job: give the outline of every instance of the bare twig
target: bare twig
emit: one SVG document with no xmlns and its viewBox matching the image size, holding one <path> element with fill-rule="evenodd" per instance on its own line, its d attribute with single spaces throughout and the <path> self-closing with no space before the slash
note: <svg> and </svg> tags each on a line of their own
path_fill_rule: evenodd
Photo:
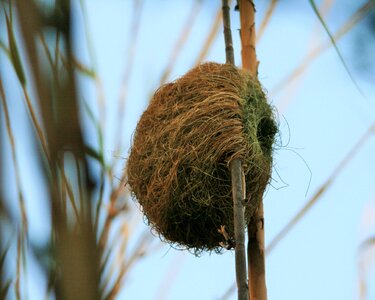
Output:
<svg viewBox="0 0 375 300">
<path fill-rule="evenodd" d="M 223 0 L 222 3 L 223 3 L 222 7 L 223 13 L 223 28 L 225 44 L 226 62 L 226 63 L 230 64 L 235 65 L 234 54 L 232 37 L 231 33 L 230 14 L 230 8 L 228 2 L 228 1 Z"/>
<path fill-rule="evenodd" d="M 238 299 L 243 300 L 248 299 L 247 272 L 246 267 L 245 237 L 245 224 L 244 213 L 243 196 L 242 167 L 242 162 L 238 159 L 236 159 L 231 162 L 230 166 L 231 170 L 232 188 L 234 211 L 235 246 L 236 274 L 236 278 L 238 290 Z"/>
<path fill-rule="evenodd" d="M 119 97 L 119 104 L 117 114 L 117 122 L 115 140 L 116 138 L 117 142 L 116 150 L 121 150 L 123 141 L 122 137 L 123 123 L 125 110 L 125 106 L 128 93 L 128 88 L 131 77 L 133 73 L 133 67 L 135 59 L 137 42 L 138 38 L 139 32 L 144 1 L 142 0 L 134 0 L 134 11 L 132 23 L 131 28 L 131 34 L 132 40 L 130 41 L 130 45 L 128 49 L 126 67 L 121 84 L 120 92 Z"/>
<path fill-rule="evenodd" d="M 235 255 L 236 279 L 238 290 L 238 300 L 244 300 L 248 298 L 247 278 L 246 271 L 245 235 L 244 233 L 245 229 L 245 219 L 244 214 L 245 212 L 243 202 L 243 185 L 242 174 L 243 174 L 241 161 L 238 159 L 234 159 L 230 164 L 231 178 L 232 184 L 233 206 L 234 227 L 235 237 Z M 234 55 L 231 31 L 230 16 L 229 5 L 227 0 L 223 0 L 222 3 L 225 46 L 226 59 L 226 63 L 234 65 Z"/>
</svg>

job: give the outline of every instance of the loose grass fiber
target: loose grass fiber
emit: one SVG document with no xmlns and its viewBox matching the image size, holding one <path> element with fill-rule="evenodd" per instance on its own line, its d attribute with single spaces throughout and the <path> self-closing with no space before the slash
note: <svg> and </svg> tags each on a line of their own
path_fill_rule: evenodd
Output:
<svg viewBox="0 0 375 300">
<path fill-rule="evenodd" d="M 206 63 L 191 70 L 184 76 L 159 88 L 154 95 L 149 106 L 142 116 L 137 126 L 127 166 L 129 184 L 135 197 L 139 202 L 150 225 L 169 242 L 180 247 L 191 250 L 197 254 L 205 250 L 219 252 L 226 246 L 231 246 L 234 241 L 233 208 L 229 163 L 236 158 L 242 159 L 246 184 L 246 222 L 252 217 L 262 196 L 271 174 L 273 142 L 277 129 L 272 110 L 258 81 L 246 73 L 228 64 Z M 220 233 L 219 230 L 224 226 L 225 230 Z"/>
</svg>

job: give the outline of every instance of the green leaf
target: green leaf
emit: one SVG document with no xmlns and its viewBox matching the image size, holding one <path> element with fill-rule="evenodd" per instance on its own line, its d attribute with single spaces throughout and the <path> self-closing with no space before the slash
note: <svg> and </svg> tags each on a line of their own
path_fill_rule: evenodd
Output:
<svg viewBox="0 0 375 300">
<path fill-rule="evenodd" d="M 1 254 L 0 259 L 0 272 L 3 268 L 4 262 L 5 262 L 5 258 L 9 249 L 9 245 Z"/>
<path fill-rule="evenodd" d="M 101 153 L 97 151 L 91 147 L 87 145 L 84 146 L 85 150 L 85 153 L 91 157 L 95 159 L 103 166 L 104 166 L 104 159 Z"/>
<path fill-rule="evenodd" d="M 6 297 L 8 293 L 11 283 L 11 280 L 7 280 L 4 285 L 5 286 L 1 287 L 0 294 L 0 299 L 6 299 Z"/>
<path fill-rule="evenodd" d="M 11 57 L 10 52 L 5 43 L 1 40 L 0 41 L 0 48 L 3 50 L 10 60 L 11 60 Z"/>
<path fill-rule="evenodd" d="M 73 63 L 77 70 L 84 75 L 90 78 L 94 79 L 96 78 L 96 74 L 94 69 L 91 69 L 80 62 L 78 61 L 79 60 L 73 59 Z"/>
<path fill-rule="evenodd" d="M 329 37 L 329 38 L 333 45 L 338 56 L 350 78 L 355 86 L 362 96 L 364 95 L 362 91 L 354 78 L 347 65 L 336 43 L 334 38 L 329 29 L 326 23 L 323 18 L 319 12 L 319 11 L 314 0 L 309 0 L 309 2 L 312 7 L 314 12 L 318 18 L 324 29 Z"/>
<path fill-rule="evenodd" d="M 104 165 L 104 157 L 103 153 L 104 151 L 104 147 L 103 134 L 102 129 L 99 122 L 95 117 L 93 112 L 88 104 L 86 100 L 83 100 L 84 107 L 88 114 L 89 118 L 92 122 L 94 125 L 96 129 L 99 143 L 99 153 L 101 156 L 103 160 L 103 167 Z"/>
<path fill-rule="evenodd" d="M 2 284 L 0 287 L 0 299 L 5 299 L 9 289 L 11 282 L 11 280 L 9 280 L 4 283 L 0 283 Z M 0 256 L 0 273 L 3 273 L 4 263 L 5 265 L 5 259 L 8 252 L 10 246 L 8 245 L 3 251 Z"/>
<path fill-rule="evenodd" d="M 12 24 L 6 12 L 4 12 L 6 17 L 6 22 L 8 35 L 8 39 L 10 55 L 12 63 L 18 78 L 22 86 L 26 86 L 26 79 L 24 73 L 24 72 L 20 58 L 12 26 Z"/>
</svg>

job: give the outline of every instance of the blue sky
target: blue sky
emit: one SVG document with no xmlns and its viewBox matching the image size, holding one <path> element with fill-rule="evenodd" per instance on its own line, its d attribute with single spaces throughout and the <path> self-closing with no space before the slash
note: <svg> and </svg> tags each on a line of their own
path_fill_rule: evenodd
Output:
<svg viewBox="0 0 375 300">
<path fill-rule="evenodd" d="M 279 113 L 281 145 L 275 152 L 273 180 L 265 195 L 266 245 L 326 180 L 375 119 L 375 88 L 354 69 L 353 45 L 360 30 L 360 25 L 337 43 L 365 96 L 361 96 L 348 75 L 332 47 L 313 62 L 292 92 L 289 105 Z M 374 166 L 375 140 L 373 136 L 336 178 L 332 186 L 313 208 L 266 259 L 267 282 L 269 299 L 358 299 L 358 278 L 359 244 L 375 233 L 375 211 Z M 105 134 L 105 153 L 108 159 L 117 156 L 126 157 L 136 123 L 147 105 L 148 97 L 158 85 L 160 75 L 178 38 L 193 1 L 145 1 L 134 61 L 134 71 L 130 79 L 122 132 L 125 143 L 120 152 L 116 154 L 116 122 L 117 102 L 130 44 L 133 1 L 106 1 L 85 1 L 88 15 L 89 27 L 97 62 L 97 71 L 103 83 L 107 123 Z M 123 291 L 118 299 L 219 299 L 235 280 L 233 251 L 222 255 L 206 254 L 198 258 L 189 253 L 175 250 L 164 244 L 138 262 L 126 277 Z M 268 92 L 300 63 L 310 47 L 328 39 L 307 1 L 294 1 L 289 4 L 279 3 L 263 38 L 257 46 L 257 54 L 260 62 L 259 77 Z M 189 38 L 171 74 L 170 79 L 179 77 L 192 67 L 221 2 L 205 0 Z M 333 32 L 365 1 L 342 1 L 334 1 L 326 21 Z M 31 231 L 35 237 L 45 234 L 44 223 L 39 217 L 46 208 L 40 200 L 38 204 L 33 201 L 29 206 Z M 82 18 L 79 10 L 77 16 L 76 47 L 77 55 L 82 62 L 91 65 L 82 25 Z M 83 96 L 98 116 L 100 111 L 96 105 L 95 88 L 91 80 L 81 79 L 81 88 Z M 225 62 L 223 37 L 220 33 L 205 61 Z M 133 210 L 132 223 L 138 226 L 129 245 L 131 250 L 139 233 L 148 229 L 144 224 L 139 210 L 132 201 Z M 237 32 L 239 15 L 232 10 L 232 24 L 236 62 L 240 66 L 240 44 Z M 368 264 L 369 299 L 375 298 L 375 275 L 367 256 L 364 264 Z M 269 101 L 278 107 L 291 88 L 291 83 L 279 93 L 269 95 Z M 33 183 L 25 176 L 23 183 L 31 198 L 44 193 L 32 188 Z M 261 21 L 266 7 L 266 3 L 258 3 L 257 24 Z M 37 295 L 39 281 L 30 278 L 30 289 Z M 19 124 L 17 131 L 22 132 L 27 124 Z M 20 160 L 25 161 L 27 156 L 21 149 Z M 89 142 L 95 145 L 94 135 L 89 135 Z M 120 176 L 123 165 L 117 169 L 115 175 Z M 374 36 L 367 43 L 375 43 Z M 233 293 L 230 299 L 237 299 Z M 15 97 L 20 96 L 17 90 Z"/>
</svg>

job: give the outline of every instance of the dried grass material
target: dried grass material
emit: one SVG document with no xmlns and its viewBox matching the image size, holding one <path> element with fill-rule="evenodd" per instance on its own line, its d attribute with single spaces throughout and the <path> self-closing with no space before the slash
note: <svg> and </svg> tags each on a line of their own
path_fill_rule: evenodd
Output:
<svg viewBox="0 0 375 300">
<path fill-rule="evenodd" d="M 272 146 L 277 129 L 271 108 L 259 83 L 249 75 L 228 64 L 206 63 L 195 68 L 179 79 L 163 86 L 157 90 L 148 108 L 141 117 L 135 133 L 133 145 L 128 161 L 128 181 L 150 224 L 156 231 L 173 244 L 192 250 L 197 254 L 205 250 L 220 252 L 223 244 L 227 244 L 234 240 L 233 209 L 229 163 L 235 158 L 240 158 L 243 162 L 247 187 L 246 196 L 246 217 L 247 221 L 251 218 L 270 178 L 272 159 Z M 225 226 L 229 240 L 218 230 Z"/>
</svg>

